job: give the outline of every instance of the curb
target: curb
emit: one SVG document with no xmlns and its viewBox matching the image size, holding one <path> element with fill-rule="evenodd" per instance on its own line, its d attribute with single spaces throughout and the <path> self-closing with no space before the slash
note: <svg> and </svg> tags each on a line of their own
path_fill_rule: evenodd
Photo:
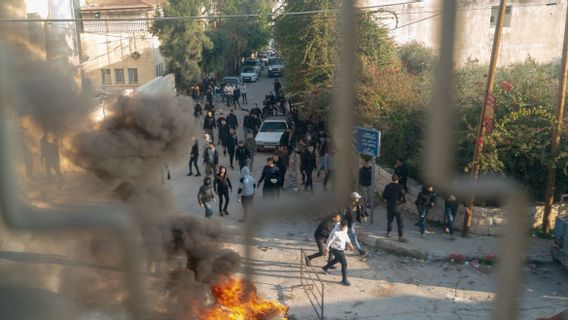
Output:
<svg viewBox="0 0 568 320">
<path fill-rule="evenodd" d="M 498 254 L 474 254 L 465 255 L 454 252 L 442 252 L 438 251 L 422 250 L 414 248 L 408 248 L 398 244 L 396 240 L 369 237 L 369 234 L 361 234 L 362 242 L 369 246 L 376 249 L 380 249 L 399 256 L 408 257 L 425 260 L 432 262 L 443 261 L 447 261 L 458 255 L 462 256 L 465 261 L 480 260 L 485 260 L 488 256 L 497 257 L 496 260 L 498 260 Z M 524 256 L 525 264 L 535 264 L 554 263 L 552 253 L 546 254 Z"/>
</svg>

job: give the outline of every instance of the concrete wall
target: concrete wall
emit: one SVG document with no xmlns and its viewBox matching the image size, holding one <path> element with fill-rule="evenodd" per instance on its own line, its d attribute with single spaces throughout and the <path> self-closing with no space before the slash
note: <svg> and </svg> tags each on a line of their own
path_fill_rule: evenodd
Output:
<svg viewBox="0 0 568 320">
<path fill-rule="evenodd" d="M 548 62 L 561 56 L 562 44 L 567 0 L 508 0 L 508 5 L 512 6 L 511 15 L 511 26 L 504 28 L 502 38 L 502 47 L 499 57 L 498 65 L 507 65 L 526 60 L 529 56 L 539 62 Z M 424 0 L 416 3 L 383 8 L 388 11 L 377 15 L 379 21 L 384 22 L 391 31 L 391 35 L 397 43 L 402 44 L 413 41 L 417 41 L 437 50 L 440 19 L 440 0 Z M 491 7 L 499 4 L 499 0 L 455 0 L 459 1 L 457 49 L 456 63 L 461 65 L 469 59 L 477 60 L 482 63 L 488 63 L 490 56 L 495 28 L 490 26 Z M 380 5 L 402 2 L 397 0 L 359 0 L 359 6 Z"/>
<path fill-rule="evenodd" d="M 488 207 L 474 207 L 471 229 L 472 233 L 484 235 L 501 235 L 503 231 L 503 226 L 506 222 L 504 210 L 502 208 Z M 402 207 L 404 213 L 417 218 L 417 210 L 414 203 L 421 188 L 421 186 L 413 180 L 409 178 L 408 183 L 409 192 L 406 195 L 407 202 Z M 533 228 L 540 228 L 544 210 L 544 206 L 535 206 L 526 208 L 525 213 L 528 217 L 531 223 Z M 378 166 L 376 177 L 377 192 L 382 192 L 387 184 L 391 182 L 392 170 L 390 172 Z M 444 216 L 444 199 L 438 198 L 436 206 L 429 211 L 427 220 L 442 223 Z M 462 229 L 464 217 L 464 206 L 460 205 L 457 218 L 456 219 L 455 226 L 458 230 Z M 555 206 L 551 215 L 551 226 L 554 226 L 556 216 L 558 212 L 558 206 Z"/>
<path fill-rule="evenodd" d="M 102 21 L 85 23 L 85 32 L 81 33 L 81 40 L 83 52 L 82 66 L 91 87 L 103 93 L 110 93 L 129 88 L 135 88 L 163 74 L 165 67 L 164 60 L 159 51 L 160 42 L 158 38 L 153 36 L 149 31 L 149 23 L 145 21 L 113 22 L 107 23 Z M 101 17 L 117 18 L 122 17 L 141 17 L 152 16 L 153 11 L 127 10 L 114 10 L 111 12 L 101 11 Z M 128 73 L 128 68 L 134 68 L 138 70 L 138 83 L 129 84 Z M 103 84 L 101 69 L 111 69 L 111 84 Z M 114 69 L 124 69 L 124 84 L 116 84 Z M 93 18 L 95 13 L 93 10 L 83 12 L 84 17 Z"/>
</svg>

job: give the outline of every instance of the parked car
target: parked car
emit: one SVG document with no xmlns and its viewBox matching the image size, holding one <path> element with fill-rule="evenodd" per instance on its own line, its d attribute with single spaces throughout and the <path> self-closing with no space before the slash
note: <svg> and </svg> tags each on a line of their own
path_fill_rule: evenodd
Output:
<svg viewBox="0 0 568 320">
<path fill-rule="evenodd" d="M 268 55 L 266 53 L 262 52 L 261 52 L 257 54 L 257 58 L 260 59 L 262 65 L 268 66 Z"/>
<path fill-rule="evenodd" d="M 284 61 L 280 58 L 269 58 L 268 67 L 268 77 L 278 77 L 282 76 L 283 70 L 284 72 L 285 65 Z"/>
<path fill-rule="evenodd" d="M 241 69 L 241 71 L 240 76 L 243 82 L 256 82 L 258 79 L 258 74 L 254 67 L 250 66 L 246 66 Z"/>
<path fill-rule="evenodd" d="M 263 68 L 261 63 L 259 59 L 246 59 L 243 64 L 243 66 L 249 66 L 254 67 L 254 68 L 260 78 L 260 74 Z"/>
<path fill-rule="evenodd" d="M 228 77 L 224 77 L 222 82 L 223 86 L 230 82 L 234 85 L 232 86 L 238 86 L 241 82 L 240 77 L 234 76 L 226 76 Z"/>
<path fill-rule="evenodd" d="M 262 151 L 262 150 L 275 149 L 279 145 L 281 136 L 285 132 L 287 128 L 292 128 L 292 124 L 290 120 L 286 117 L 280 116 L 270 117 L 264 120 L 255 138 L 256 146 L 257 150 Z"/>
</svg>

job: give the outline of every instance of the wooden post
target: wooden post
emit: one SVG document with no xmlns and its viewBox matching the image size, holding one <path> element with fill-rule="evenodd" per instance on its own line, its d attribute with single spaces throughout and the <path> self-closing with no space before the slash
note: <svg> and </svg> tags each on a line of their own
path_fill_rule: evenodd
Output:
<svg viewBox="0 0 568 320">
<path fill-rule="evenodd" d="M 545 206 L 542 223 L 542 231 L 547 234 L 550 233 L 550 215 L 554 199 L 557 163 L 559 154 L 559 148 L 561 137 L 561 131 L 563 123 L 563 116 L 567 83 L 568 69 L 568 7 L 565 25 L 563 50 L 562 55 L 562 67 L 560 77 L 560 83 L 558 97 L 558 101 L 555 124 L 553 130 L 551 142 L 551 158 L 549 162 L 547 183 L 546 187 Z"/>
<path fill-rule="evenodd" d="M 501 37 L 506 8 L 506 0 L 501 0 L 498 13 L 494 38 L 490 62 L 484 102 L 481 112 L 477 136 L 475 145 L 472 174 L 474 179 L 478 179 L 480 168 L 480 158 L 483 151 L 485 133 L 489 130 L 490 132 L 493 121 L 495 101 L 493 94 L 493 89 L 497 65 L 497 61 L 501 44 Z M 474 198 L 472 194 L 467 204 L 465 212 L 462 236 L 466 237 L 469 231 L 471 224 L 473 212 Z"/>
</svg>

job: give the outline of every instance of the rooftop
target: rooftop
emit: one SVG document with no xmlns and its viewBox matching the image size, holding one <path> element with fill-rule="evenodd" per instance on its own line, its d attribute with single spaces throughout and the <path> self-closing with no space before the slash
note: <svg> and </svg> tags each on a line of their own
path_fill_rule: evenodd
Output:
<svg viewBox="0 0 568 320">
<path fill-rule="evenodd" d="M 81 8 L 82 11 L 109 10 L 132 9 L 150 9 L 160 4 L 161 0 L 88 0 L 86 5 Z"/>
</svg>

